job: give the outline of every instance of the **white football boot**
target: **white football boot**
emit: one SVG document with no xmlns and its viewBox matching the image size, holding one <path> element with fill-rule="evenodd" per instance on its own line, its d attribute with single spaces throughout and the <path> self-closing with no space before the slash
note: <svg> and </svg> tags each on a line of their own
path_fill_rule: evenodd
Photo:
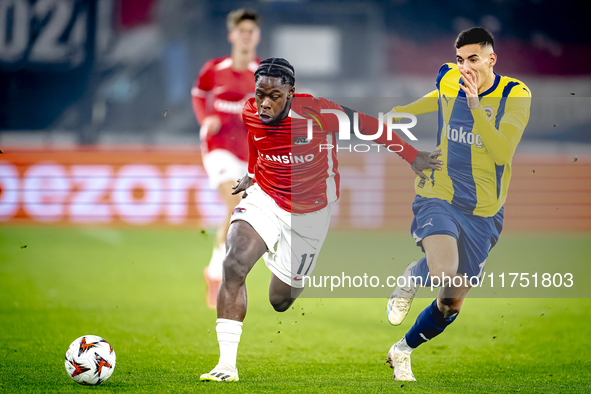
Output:
<svg viewBox="0 0 591 394">
<path fill-rule="evenodd" d="M 413 300 L 419 287 L 410 279 L 411 275 L 411 270 L 418 262 L 411 262 L 406 268 L 402 276 L 406 278 L 405 282 L 406 286 L 397 286 L 393 292 L 388 302 L 387 309 L 387 317 L 389 322 L 393 325 L 400 325 L 406 317 L 410 309 Z"/>
<path fill-rule="evenodd" d="M 416 381 L 411 369 L 410 357 L 410 353 L 399 351 L 396 346 L 401 343 L 404 338 L 398 342 L 393 345 L 388 353 L 388 357 L 387 361 L 390 365 L 390 366 L 394 371 L 393 379 L 400 381 Z"/>
<path fill-rule="evenodd" d="M 200 375 L 200 380 L 203 381 L 228 382 L 234 382 L 239 380 L 237 369 L 228 364 L 224 363 L 219 363 L 211 372 Z"/>
</svg>

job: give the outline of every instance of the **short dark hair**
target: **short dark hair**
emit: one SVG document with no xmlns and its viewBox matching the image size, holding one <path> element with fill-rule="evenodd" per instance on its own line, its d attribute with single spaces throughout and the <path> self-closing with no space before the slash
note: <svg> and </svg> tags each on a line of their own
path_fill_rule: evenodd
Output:
<svg viewBox="0 0 591 394">
<path fill-rule="evenodd" d="M 260 65 L 255 72 L 255 84 L 261 76 L 276 77 L 282 79 L 282 84 L 287 84 L 293 86 L 295 85 L 295 71 L 292 65 L 286 60 L 282 58 L 269 58 L 261 61 Z"/>
<path fill-rule="evenodd" d="M 458 48 L 462 47 L 466 45 L 475 44 L 479 44 L 482 46 L 490 45 L 494 50 L 494 40 L 493 35 L 489 31 L 482 27 L 475 27 L 463 31 L 459 34 L 457 38 L 455 43 L 455 47 Z"/>
<path fill-rule="evenodd" d="M 227 17 L 227 27 L 230 32 L 240 23 L 245 20 L 251 20 L 258 26 L 260 26 L 260 18 L 258 14 L 254 11 L 241 8 L 230 12 Z"/>
</svg>

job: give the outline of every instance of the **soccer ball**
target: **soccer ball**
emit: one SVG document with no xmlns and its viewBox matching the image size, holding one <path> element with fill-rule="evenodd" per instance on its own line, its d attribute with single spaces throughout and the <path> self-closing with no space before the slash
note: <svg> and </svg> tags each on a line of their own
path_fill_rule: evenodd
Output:
<svg viewBox="0 0 591 394">
<path fill-rule="evenodd" d="M 65 357 L 65 367 L 68 374 L 75 382 L 85 385 L 97 385 L 107 380 L 112 374 L 114 370 L 116 362 L 116 356 L 114 351 L 108 342 L 99 336 L 91 335 L 85 335 L 74 340 L 67 350 Z"/>
</svg>

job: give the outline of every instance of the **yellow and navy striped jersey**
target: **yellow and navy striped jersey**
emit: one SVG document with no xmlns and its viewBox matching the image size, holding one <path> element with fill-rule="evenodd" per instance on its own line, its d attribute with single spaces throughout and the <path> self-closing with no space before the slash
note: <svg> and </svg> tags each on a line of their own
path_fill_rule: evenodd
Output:
<svg viewBox="0 0 591 394">
<path fill-rule="evenodd" d="M 429 182 L 422 182 L 419 176 L 415 181 L 415 191 L 419 196 L 445 200 L 467 214 L 488 217 L 494 216 L 502 207 L 505 202 L 511 175 L 511 163 L 513 155 L 529 119 L 531 99 L 530 89 L 520 81 L 513 78 L 497 75 L 491 88 L 479 95 L 480 103 L 478 108 L 471 110 L 468 106 L 464 91 L 460 89 L 461 75 L 456 64 L 446 63 L 440 69 L 436 79 L 436 89 L 410 105 L 393 108 L 392 112 L 404 112 L 416 115 L 438 111 L 437 148 L 442 150 L 442 155 L 438 158 L 443 161 L 442 171 L 429 170 L 424 172 L 431 178 Z"/>
</svg>

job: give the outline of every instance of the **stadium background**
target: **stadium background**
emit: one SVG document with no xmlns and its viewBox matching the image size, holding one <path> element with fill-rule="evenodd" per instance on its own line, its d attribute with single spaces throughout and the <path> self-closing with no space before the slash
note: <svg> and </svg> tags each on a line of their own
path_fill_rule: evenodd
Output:
<svg viewBox="0 0 591 394">
<path fill-rule="evenodd" d="M 591 229 L 589 139 L 591 78 L 589 34 L 577 20 L 576 3 L 490 1 L 451 5 L 434 2 L 386 1 L 334 3 L 329 2 L 276 1 L 254 3 L 135 0 L 79 1 L 80 7 L 69 7 L 87 33 L 67 40 L 68 51 L 55 51 L 54 57 L 41 57 L 46 40 L 17 38 L 36 29 L 23 29 L 19 23 L 3 24 L 8 32 L 0 52 L 1 89 L 0 144 L 3 150 L 1 173 L 0 216 L 4 222 L 91 223 L 212 227 L 220 218 L 219 197 L 209 188 L 200 162 L 198 128 L 191 108 L 189 90 L 205 60 L 227 54 L 225 14 L 238 6 L 249 6 L 263 14 L 262 37 L 258 57 L 281 56 L 291 59 L 298 73 L 298 89 L 342 102 L 356 97 L 354 108 L 373 115 L 392 107 L 390 97 L 406 103 L 433 89 L 434 74 L 443 61 L 453 61 L 453 39 L 460 29 L 481 24 L 495 33 L 499 61 L 495 72 L 524 80 L 534 93 L 531 119 L 517 152 L 515 172 L 507 205 L 506 229 Z M 410 216 L 409 174 L 396 158 L 368 153 L 342 154 L 343 192 L 332 227 L 407 229 Z M 1 20 L 9 22 L 12 15 L 38 19 L 40 1 L 3 0 Z M 414 131 L 419 137 L 417 148 L 433 149 L 435 117 L 422 117 Z M 568 15 L 568 23 L 556 25 Z"/>
<path fill-rule="evenodd" d="M 580 1 L 468 1 L 455 3 L 431 1 L 263 1 L 253 2 L 171 0 L 0 0 L 0 183 L 0 391 L 72 391 L 63 374 L 60 357 L 71 340 L 85 333 L 103 334 L 113 344 L 122 362 L 106 389 L 121 391 L 191 390 L 192 378 L 179 379 L 173 362 L 201 370 L 216 361 L 217 349 L 212 331 L 215 314 L 204 307 L 201 271 L 207 262 L 221 210 L 217 194 L 209 188 L 199 154 L 199 129 L 190 105 L 190 89 L 205 60 L 229 54 L 224 18 L 230 10 L 247 5 L 263 14 L 262 37 L 258 57 L 284 56 L 295 65 L 298 89 L 343 102 L 354 99 L 358 109 L 374 116 L 398 103 L 408 102 L 433 89 L 435 74 L 441 63 L 454 60 L 453 40 L 461 29 L 480 24 L 494 32 L 499 61 L 494 71 L 523 80 L 533 91 L 531 118 L 515 158 L 502 241 L 491 256 L 491 264 L 517 265 L 523 261 L 550 271 L 569 264 L 582 267 L 582 283 L 589 277 L 591 214 L 591 98 L 591 38 Z M 415 367 L 415 374 L 438 379 L 440 386 L 424 386 L 425 391 L 467 390 L 584 391 L 591 383 L 590 368 L 589 355 L 565 351 L 560 357 L 548 352 L 557 336 L 587 346 L 589 300 L 570 300 L 565 311 L 561 300 L 476 300 L 463 316 L 466 326 L 459 326 Z M 383 390 L 389 375 L 366 371 L 383 368 L 372 360 L 384 346 L 383 300 L 299 300 L 298 310 L 276 317 L 265 303 L 268 272 L 259 263 L 249 280 L 249 323 L 244 334 L 259 341 L 241 343 L 242 371 L 254 382 L 249 391 L 332 389 L 342 383 L 349 390 Z M 395 274 L 420 253 L 409 237 L 412 174 L 398 156 L 386 154 L 342 153 L 339 159 L 343 180 L 341 201 L 335 206 L 331 224 L 336 243 L 387 245 L 395 251 L 391 271 Z M 415 130 L 420 150 L 434 149 L 435 117 L 421 117 Z M 454 379 L 435 371 L 446 351 L 466 366 L 453 365 Z M 59 9 L 70 12 L 54 22 L 66 35 L 39 40 Z M 323 387 L 302 376 L 311 364 L 327 370 Z M 369 333 L 364 344 L 337 345 L 331 338 L 347 338 L 362 329 Z M 522 349 L 510 364 L 515 374 L 504 375 L 506 357 L 500 353 L 516 347 Z M 272 354 L 287 346 L 296 364 L 284 365 Z M 356 308 L 369 314 L 363 319 L 343 319 L 342 312 Z M 139 349 L 159 360 L 144 364 L 132 358 Z M 295 382 L 288 388 L 267 378 L 288 376 Z M 37 354 L 28 367 L 18 357 L 26 351 Z M 484 341 L 465 344 L 456 338 L 462 334 Z M 297 329 L 315 334 L 300 344 Z M 500 333 L 512 338 L 502 346 L 493 341 Z M 555 382 L 543 373 L 559 364 Z M 349 381 L 346 369 L 365 371 Z M 322 253 L 325 259 L 340 255 L 328 248 Z M 484 378 L 473 371 L 499 369 Z M 198 336 L 186 349 L 182 338 Z M 27 339 L 38 337 L 42 352 Z M 412 321 L 421 308 L 418 304 L 408 317 Z M 329 325 L 335 320 L 346 323 L 344 328 Z M 277 332 L 270 342 L 265 332 Z"/>
</svg>

